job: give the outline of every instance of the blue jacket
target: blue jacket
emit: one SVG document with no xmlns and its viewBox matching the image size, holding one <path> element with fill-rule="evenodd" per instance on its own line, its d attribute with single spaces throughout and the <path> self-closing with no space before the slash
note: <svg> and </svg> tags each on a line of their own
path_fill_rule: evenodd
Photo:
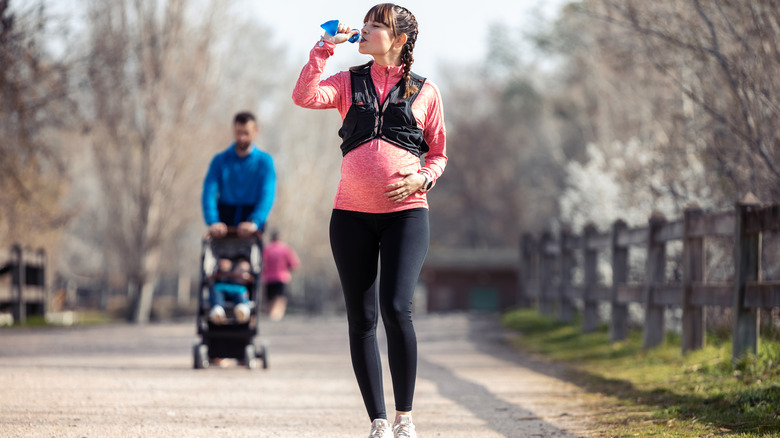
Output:
<svg viewBox="0 0 780 438">
<path fill-rule="evenodd" d="M 202 196 L 202 207 L 205 221 L 207 225 L 222 221 L 229 226 L 237 226 L 241 221 L 253 221 L 262 231 L 266 222 L 275 198 L 276 184 L 276 176 L 272 158 L 269 154 L 258 149 L 253 143 L 249 155 L 242 158 L 237 155 L 233 143 L 229 148 L 218 154 L 212 159 L 204 182 Z"/>
</svg>

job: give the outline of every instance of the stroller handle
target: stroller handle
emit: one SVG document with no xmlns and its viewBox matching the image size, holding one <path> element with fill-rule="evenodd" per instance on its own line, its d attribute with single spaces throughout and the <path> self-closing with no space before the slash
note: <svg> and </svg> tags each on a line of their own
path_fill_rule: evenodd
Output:
<svg viewBox="0 0 780 438">
<path fill-rule="evenodd" d="M 257 240 L 261 240 L 263 235 L 263 231 L 258 230 L 247 236 L 239 236 L 238 231 L 238 227 L 232 226 L 227 226 L 227 232 L 224 236 L 216 237 L 212 236 L 208 231 L 204 234 L 203 238 L 203 242 L 216 241 L 228 239 L 245 238 L 253 238 Z"/>
</svg>

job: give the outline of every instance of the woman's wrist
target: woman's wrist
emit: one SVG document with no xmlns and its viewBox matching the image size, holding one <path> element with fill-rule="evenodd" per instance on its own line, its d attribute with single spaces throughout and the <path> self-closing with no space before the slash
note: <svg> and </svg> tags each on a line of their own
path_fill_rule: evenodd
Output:
<svg viewBox="0 0 780 438">
<path fill-rule="evenodd" d="M 328 39 L 323 35 L 317 43 L 316 46 L 318 48 L 324 48 L 332 50 L 336 45 L 335 43 Z"/>
<path fill-rule="evenodd" d="M 421 193 L 425 193 L 430 190 L 433 184 L 433 179 L 425 172 L 420 171 L 417 175 L 421 175 L 424 179 L 422 184 L 419 190 Z"/>
</svg>

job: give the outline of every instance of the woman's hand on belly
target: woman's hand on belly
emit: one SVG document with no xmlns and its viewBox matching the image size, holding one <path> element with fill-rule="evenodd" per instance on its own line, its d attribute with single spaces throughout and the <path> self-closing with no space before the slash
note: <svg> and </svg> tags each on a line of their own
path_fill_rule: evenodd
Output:
<svg viewBox="0 0 780 438">
<path fill-rule="evenodd" d="M 408 169 L 404 169 L 398 172 L 404 178 L 398 182 L 387 185 L 385 195 L 391 200 L 395 202 L 402 202 L 409 196 L 419 191 L 425 182 L 425 177 L 413 170 Z"/>
</svg>

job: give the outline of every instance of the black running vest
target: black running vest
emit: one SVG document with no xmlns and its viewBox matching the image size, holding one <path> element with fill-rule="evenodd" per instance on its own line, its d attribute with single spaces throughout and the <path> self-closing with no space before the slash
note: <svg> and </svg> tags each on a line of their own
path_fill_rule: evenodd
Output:
<svg viewBox="0 0 780 438">
<path fill-rule="evenodd" d="M 371 65 L 360 70 L 350 71 L 352 94 L 352 103 L 344 119 L 339 135 L 343 140 L 341 147 L 343 156 L 360 145 L 375 138 L 379 138 L 404 149 L 419 157 L 423 153 L 428 152 L 429 148 L 423 136 L 423 130 L 419 128 L 412 112 L 412 105 L 422 89 L 425 79 L 413 73 L 411 75 L 411 83 L 417 86 L 417 92 L 406 98 L 400 97 L 404 88 L 401 81 L 394 86 L 381 106 L 370 73 Z"/>
</svg>

